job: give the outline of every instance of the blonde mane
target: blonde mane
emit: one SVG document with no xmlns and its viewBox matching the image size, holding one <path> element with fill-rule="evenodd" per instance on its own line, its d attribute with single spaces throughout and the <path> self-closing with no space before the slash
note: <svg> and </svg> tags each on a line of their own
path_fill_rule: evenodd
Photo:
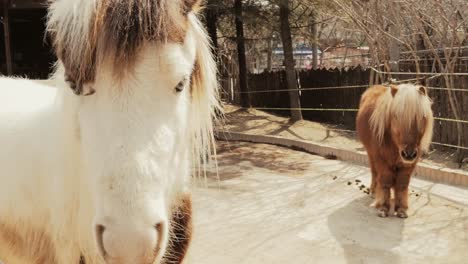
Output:
<svg viewBox="0 0 468 264">
<path fill-rule="evenodd" d="M 428 151 L 432 138 L 433 116 L 431 107 L 432 103 L 425 89 L 420 86 L 409 84 L 402 84 L 400 85 L 391 87 L 387 87 L 385 93 L 380 96 L 375 105 L 375 108 L 370 119 L 370 126 L 379 143 L 383 144 L 385 133 L 390 127 L 391 120 L 399 122 L 400 127 L 408 128 L 412 126 L 413 122 L 417 122 L 418 129 L 425 131 L 420 143 L 423 151 Z M 426 127 L 422 127 L 424 123 Z"/>
<path fill-rule="evenodd" d="M 193 154 L 193 159 L 200 175 L 200 170 L 205 171 L 205 167 L 213 153 L 216 158 L 216 153 L 214 133 L 214 125 L 217 120 L 217 114 L 223 113 L 219 104 L 217 72 L 217 67 L 215 62 L 211 53 L 211 46 L 205 30 L 200 21 L 195 16 L 189 15 L 189 20 L 191 25 L 194 30 L 197 45 L 196 50 L 196 59 L 195 66 L 191 81 L 192 105 L 191 117 L 193 130 L 192 133 L 194 141 Z"/>
</svg>

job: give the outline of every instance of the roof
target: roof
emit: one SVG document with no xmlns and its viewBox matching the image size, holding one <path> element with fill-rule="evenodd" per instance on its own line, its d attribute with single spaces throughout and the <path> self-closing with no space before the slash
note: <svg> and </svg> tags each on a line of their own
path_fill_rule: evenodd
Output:
<svg viewBox="0 0 468 264">
<path fill-rule="evenodd" d="M 299 47 L 301 48 L 296 48 L 293 50 L 293 54 L 296 55 L 312 55 L 313 51 L 311 48 L 303 47 Z M 280 55 L 284 54 L 284 52 L 282 48 L 276 48 L 274 49 L 273 50 L 273 54 Z M 322 51 L 318 50 L 318 54 L 322 53 L 320 52 Z"/>
</svg>

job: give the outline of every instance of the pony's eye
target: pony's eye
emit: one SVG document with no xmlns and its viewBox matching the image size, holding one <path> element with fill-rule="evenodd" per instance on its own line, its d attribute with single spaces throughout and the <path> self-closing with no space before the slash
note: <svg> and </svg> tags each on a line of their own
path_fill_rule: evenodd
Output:
<svg viewBox="0 0 468 264">
<path fill-rule="evenodd" d="M 187 82 L 188 78 L 186 76 L 184 79 L 177 84 L 175 88 L 176 92 L 182 92 L 187 84 Z"/>
</svg>

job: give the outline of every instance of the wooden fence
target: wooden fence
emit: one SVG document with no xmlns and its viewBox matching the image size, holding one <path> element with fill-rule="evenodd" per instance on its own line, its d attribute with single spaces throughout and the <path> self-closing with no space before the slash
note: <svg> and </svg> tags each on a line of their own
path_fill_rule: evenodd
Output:
<svg viewBox="0 0 468 264">
<path fill-rule="evenodd" d="M 298 83 L 301 89 L 300 94 L 301 106 L 304 119 L 316 121 L 340 126 L 345 129 L 355 130 L 356 111 L 336 111 L 336 109 L 358 109 L 360 97 L 369 85 L 371 70 L 358 67 L 342 70 L 336 69 L 323 69 L 298 72 Z M 289 108 L 289 100 L 284 71 L 268 72 L 249 75 L 249 89 L 248 96 L 252 107 L 259 108 Z M 428 84 L 430 97 L 434 100 L 433 109 L 436 118 L 456 119 L 450 107 L 448 92 L 442 77 L 438 77 L 431 80 Z M 459 119 L 468 121 L 468 76 L 454 76 L 454 88 L 458 91 L 450 91 L 458 101 Z M 457 123 L 453 121 L 436 120 L 434 131 L 434 141 L 446 144 L 457 145 Z M 468 147 L 468 123 L 462 123 L 462 147 Z M 270 109 L 269 112 L 285 116 L 290 115 L 288 110 Z M 234 87 L 237 96 L 230 96 L 234 99 L 233 103 L 238 103 L 239 93 Z M 416 76 L 406 75 L 405 80 Z M 433 88 L 444 88 L 439 90 Z"/>
</svg>

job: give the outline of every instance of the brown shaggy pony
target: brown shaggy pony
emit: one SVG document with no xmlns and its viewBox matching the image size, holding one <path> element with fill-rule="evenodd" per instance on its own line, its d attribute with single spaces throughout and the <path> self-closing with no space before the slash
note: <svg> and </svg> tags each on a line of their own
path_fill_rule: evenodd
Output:
<svg viewBox="0 0 468 264">
<path fill-rule="evenodd" d="M 433 114 L 431 108 L 432 103 L 425 87 L 409 84 L 382 86 L 378 85 L 371 87 L 362 95 L 356 125 L 359 138 L 367 151 L 372 174 L 371 193 L 375 195 L 375 205 L 378 210 L 378 216 L 387 217 L 390 211 L 391 189 L 394 193 L 395 211 L 398 217 L 407 218 L 408 200 L 408 187 L 411 175 L 422 154 L 428 150 L 432 138 L 433 120 Z"/>
</svg>

